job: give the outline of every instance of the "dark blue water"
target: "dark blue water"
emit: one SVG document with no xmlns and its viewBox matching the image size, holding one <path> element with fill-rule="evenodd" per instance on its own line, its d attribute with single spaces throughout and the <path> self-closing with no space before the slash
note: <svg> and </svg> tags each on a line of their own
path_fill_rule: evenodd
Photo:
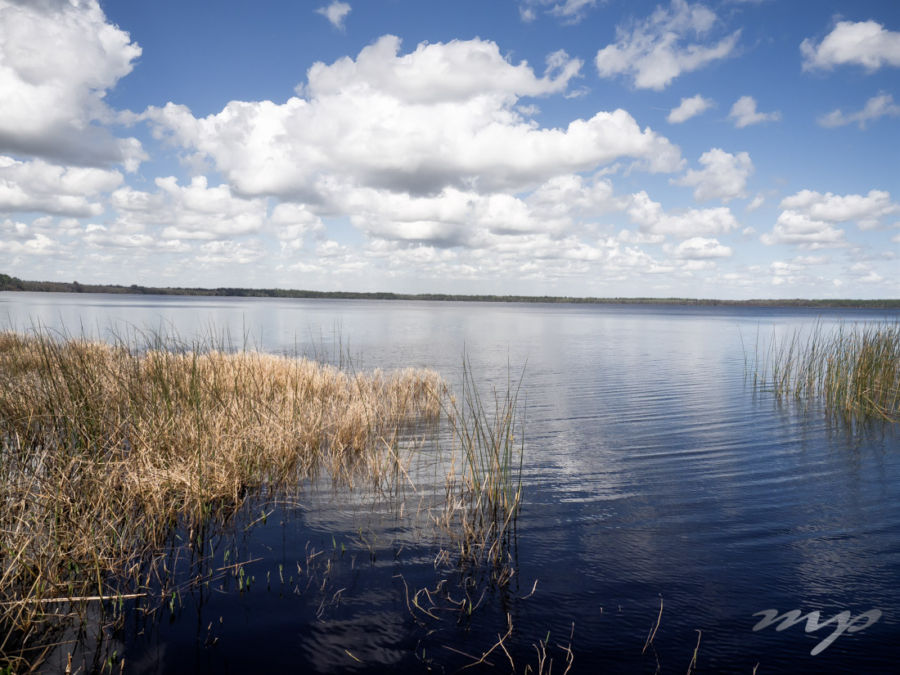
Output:
<svg viewBox="0 0 900 675">
<path fill-rule="evenodd" d="M 839 672 L 897 672 L 900 638 L 900 435 L 896 426 L 860 425 L 852 429 L 830 421 L 815 402 L 781 404 L 746 381 L 746 357 L 776 334 L 842 322 L 897 320 L 899 313 L 783 309 L 271 300 L 0 294 L 0 317 L 18 329 L 41 325 L 102 336 L 139 327 L 174 329 L 186 340 L 213 333 L 271 351 L 352 357 L 354 368 L 431 366 L 458 383 L 464 353 L 485 390 L 522 377 L 525 497 L 512 546 L 516 575 L 504 590 L 469 578 L 435 556 L 445 544 L 416 515 L 416 496 L 407 495 L 404 512 L 361 489 L 332 491 L 329 480 L 301 487 L 288 504 L 251 500 L 217 544 L 213 568 L 248 559 L 243 577 L 221 573 L 214 583 L 184 590 L 174 602 L 106 636 L 107 652 L 126 659 L 127 672 L 309 672 L 456 671 L 492 649 L 512 621 L 512 634 L 475 669 L 537 671 L 542 652 L 563 673 L 570 647 L 574 672 L 686 672 L 695 653 L 698 672 Z M 843 632 L 837 623 L 754 628 L 767 609 L 818 611 L 820 621 L 844 616 Z M 415 480 L 426 486 L 435 466 L 424 459 Z M 428 587 L 434 602 L 418 596 L 429 617 L 411 601 L 417 590 Z M 809 653 L 836 631 L 840 634 L 816 656 Z M 873 610 L 881 613 L 874 622 L 858 617 Z M 653 642 L 643 646 L 659 619 Z"/>
</svg>

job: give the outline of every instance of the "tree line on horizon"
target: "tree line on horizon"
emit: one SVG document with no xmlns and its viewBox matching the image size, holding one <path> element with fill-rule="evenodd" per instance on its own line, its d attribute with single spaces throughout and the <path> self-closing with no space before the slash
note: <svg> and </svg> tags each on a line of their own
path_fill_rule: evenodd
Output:
<svg viewBox="0 0 900 675">
<path fill-rule="evenodd" d="M 889 309 L 900 309 L 900 299 L 764 299 L 736 300 L 681 298 L 612 297 L 608 298 L 590 297 L 508 295 L 479 295 L 427 293 L 415 294 L 384 292 L 324 291 L 294 289 L 262 289 L 225 287 L 213 288 L 181 287 L 152 287 L 133 284 L 128 286 L 113 284 L 84 284 L 77 282 L 31 281 L 0 273 L 0 291 L 130 294 L 141 295 L 244 297 L 269 297 L 273 298 L 399 300 L 507 302 L 605 304 L 657 304 L 703 306 L 746 306 L 819 307 Z"/>
</svg>

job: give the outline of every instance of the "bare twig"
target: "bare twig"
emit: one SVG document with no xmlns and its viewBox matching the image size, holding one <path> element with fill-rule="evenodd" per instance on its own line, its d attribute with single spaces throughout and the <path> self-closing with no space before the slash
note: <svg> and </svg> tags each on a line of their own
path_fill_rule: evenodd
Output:
<svg viewBox="0 0 900 675">
<path fill-rule="evenodd" d="M 641 653 L 644 654 L 646 650 L 652 643 L 658 629 L 661 621 L 661 617 L 663 609 L 663 599 L 660 595 L 660 607 L 659 612 L 655 626 L 651 630 L 646 640 Z"/>
</svg>

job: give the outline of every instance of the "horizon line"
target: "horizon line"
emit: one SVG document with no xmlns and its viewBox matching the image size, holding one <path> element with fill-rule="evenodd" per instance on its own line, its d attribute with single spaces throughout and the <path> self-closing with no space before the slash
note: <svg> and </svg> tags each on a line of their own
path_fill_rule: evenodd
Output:
<svg viewBox="0 0 900 675">
<path fill-rule="evenodd" d="M 83 284 L 78 282 L 30 281 L 0 273 L 0 291 L 127 294 L 138 295 L 171 295 L 205 297 L 271 297 L 319 299 L 355 299 L 532 303 L 613 304 L 726 305 L 761 306 L 801 306 L 859 308 L 900 308 L 900 298 L 864 299 L 816 298 L 765 298 L 737 299 L 631 296 L 602 297 L 596 296 L 571 296 L 507 294 L 423 293 L 401 293 L 389 291 L 325 291 L 302 289 L 219 287 L 214 288 L 175 286 L 162 287 L 133 284 L 127 286 L 119 284 Z"/>
</svg>

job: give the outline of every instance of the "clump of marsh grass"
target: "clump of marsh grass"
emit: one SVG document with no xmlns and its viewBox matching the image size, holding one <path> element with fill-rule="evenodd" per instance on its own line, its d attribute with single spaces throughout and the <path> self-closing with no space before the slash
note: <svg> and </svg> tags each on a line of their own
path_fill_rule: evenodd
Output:
<svg viewBox="0 0 900 675">
<path fill-rule="evenodd" d="M 435 586 L 411 589 L 402 575 L 395 575 L 402 581 L 407 609 L 416 624 L 428 628 L 427 637 L 440 643 L 438 622 L 451 617 L 458 626 L 471 627 L 473 618 L 489 597 L 499 597 L 504 609 L 517 601 L 511 592 L 516 572 L 516 526 L 523 495 L 522 475 L 524 451 L 523 415 L 518 400 L 521 382 L 508 381 L 505 391 L 494 390 L 485 396 L 474 379 L 472 365 L 464 357 L 460 383 L 455 395 L 447 399 L 445 421 L 439 443 L 443 451 L 449 443 L 450 453 L 441 452 L 440 468 L 447 471 L 442 490 L 423 508 L 436 528 L 440 547 L 433 561 L 438 577 Z M 459 652 L 473 660 L 467 667 L 489 664 L 488 657 L 501 648 L 509 659 L 504 643 L 512 633 L 511 622 L 504 636 L 480 658 Z M 526 600 L 534 594 L 535 583 L 531 593 L 519 599 Z M 546 656 L 546 644 L 541 643 L 542 655 Z"/>
<path fill-rule="evenodd" d="M 765 351 L 757 347 L 753 377 L 755 386 L 771 389 L 779 397 L 791 397 L 798 400 L 821 398 L 830 414 L 848 421 L 868 419 L 900 421 L 900 323 L 877 323 L 849 327 L 842 324 L 832 331 L 826 331 L 819 323 L 807 334 L 798 331 L 782 339 L 773 339 Z"/>
<path fill-rule="evenodd" d="M 453 439 L 461 460 L 448 477 L 446 485 L 447 495 L 445 506 L 438 519 L 450 534 L 456 549 L 458 562 L 472 569 L 480 569 L 485 562 L 492 570 L 492 581 L 503 587 L 514 573 L 513 556 L 516 522 L 522 499 L 522 466 L 524 455 L 524 435 L 520 427 L 517 439 L 516 425 L 519 420 L 518 394 L 521 383 L 508 382 L 505 393 L 494 392 L 491 408 L 487 408 L 472 375 L 471 365 L 464 360 L 461 391 L 462 400 L 452 399 L 448 413 Z"/>
<path fill-rule="evenodd" d="M 465 597 L 447 599 L 448 607 L 464 621 L 484 600 L 483 583 L 505 589 L 515 573 L 515 526 L 521 502 L 524 438 L 519 429 L 518 384 L 485 404 L 466 361 L 458 401 L 437 374 L 426 369 L 357 373 L 309 360 L 225 349 L 213 343 L 186 345 L 158 335 L 108 344 L 38 332 L 32 334 L 0 333 L 0 636 L 0 662 L 24 668 L 40 663 L 42 646 L 71 634 L 71 622 L 96 617 L 99 605 L 115 607 L 120 621 L 123 601 L 149 594 L 168 598 L 186 582 L 177 576 L 179 539 L 202 563 L 211 534 L 226 525 L 248 497 L 296 493 L 304 483 L 327 475 L 337 487 L 353 487 L 357 481 L 405 508 L 401 488 L 410 486 L 422 505 L 421 478 L 408 463 L 423 449 L 433 448 L 437 437 L 451 439 L 450 469 L 443 488 L 433 485 L 436 502 L 427 510 L 448 547 L 435 559 L 459 569 Z"/>
<path fill-rule="evenodd" d="M 326 470 L 337 481 L 350 484 L 359 477 L 376 484 L 396 473 L 399 457 L 393 448 L 405 425 L 440 416 L 446 387 L 435 371 L 421 370 L 356 374 L 311 361 L 244 351 L 230 353 L 203 344 L 164 349 L 162 338 L 154 337 L 142 346 L 100 343 L 37 332 L 29 335 L 0 332 L 0 636 L 0 655 L 12 664 L 34 642 L 55 613 L 56 602 L 118 598 L 138 586 L 144 558 L 170 538 L 176 527 L 198 531 L 211 519 L 227 519 L 253 489 L 292 484 Z"/>
</svg>

